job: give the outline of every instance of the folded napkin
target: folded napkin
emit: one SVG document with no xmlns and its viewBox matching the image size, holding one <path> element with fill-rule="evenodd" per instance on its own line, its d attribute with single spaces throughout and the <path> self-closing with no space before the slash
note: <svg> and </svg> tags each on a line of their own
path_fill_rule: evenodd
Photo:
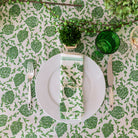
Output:
<svg viewBox="0 0 138 138">
<path fill-rule="evenodd" d="M 83 79 L 83 55 L 71 54 L 63 54 L 61 55 L 60 70 L 60 115 L 61 119 L 66 119 L 70 120 L 71 119 L 75 119 L 80 120 L 84 112 L 83 101 L 83 93 L 82 89 Z"/>
</svg>

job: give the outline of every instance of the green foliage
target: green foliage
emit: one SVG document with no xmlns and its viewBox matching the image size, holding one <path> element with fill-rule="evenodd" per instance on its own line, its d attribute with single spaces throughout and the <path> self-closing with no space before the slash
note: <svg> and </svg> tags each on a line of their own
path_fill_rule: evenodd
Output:
<svg viewBox="0 0 138 138">
<path fill-rule="evenodd" d="M 86 120 L 85 119 L 84 126 L 87 128 L 92 129 L 96 128 L 98 119 L 95 117 L 93 116 L 91 117 Z"/>
<path fill-rule="evenodd" d="M 102 130 L 102 131 L 104 135 L 104 137 L 108 137 L 110 135 L 112 135 L 110 134 L 114 131 L 114 127 L 113 124 L 109 123 L 107 123 L 103 125 Z"/>
<path fill-rule="evenodd" d="M 42 8 L 43 5 L 40 3 L 33 3 L 34 8 L 38 11 Z M 42 2 L 42 0 L 39 1 Z M 35 1 L 36 1 L 37 0 L 35 0 Z"/>
<path fill-rule="evenodd" d="M 12 104 L 14 100 L 14 95 L 13 91 L 9 91 L 7 92 L 3 95 L 1 99 L 3 100 L 1 101 L 7 104 Z"/>
<path fill-rule="evenodd" d="M 39 122 L 39 126 L 44 128 L 45 129 L 50 128 L 55 121 L 55 119 L 54 121 L 51 117 L 47 116 L 43 116 L 40 120 Z"/>
<path fill-rule="evenodd" d="M 128 88 L 123 85 L 118 87 L 117 88 L 116 90 L 118 95 L 121 99 L 125 99 L 127 97 L 129 90 L 128 92 Z"/>
<path fill-rule="evenodd" d="M 42 43 L 37 39 L 33 40 L 31 43 L 31 47 L 34 52 L 37 53 L 41 50 L 42 46 Z"/>
<path fill-rule="evenodd" d="M 134 129 L 138 130 L 138 118 L 134 118 L 131 123 L 131 125 Z"/>
<path fill-rule="evenodd" d="M 79 12 L 81 12 L 83 10 L 84 6 L 84 1 L 82 0 L 75 0 L 74 3 L 74 4 L 79 5 L 83 5 L 80 7 L 75 7 L 75 9 Z"/>
<path fill-rule="evenodd" d="M 24 137 L 27 138 L 37 138 L 37 135 L 33 133 L 29 133 Z"/>
<path fill-rule="evenodd" d="M 121 61 L 117 60 L 118 61 L 113 61 L 112 65 L 113 63 L 113 72 L 116 73 L 122 72 L 124 69 L 124 65 Z"/>
<path fill-rule="evenodd" d="M 19 16 L 20 12 L 20 8 L 19 5 L 16 4 L 10 8 L 9 13 L 10 16 L 15 17 Z"/>
<path fill-rule="evenodd" d="M 12 125 L 10 126 L 12 134 L 15 135 L 20 131 L 22 130 L 22 122 L 16 121 L 12 122 Z"/>
<path fill-rule="evenodd" d="M 6 54 L 7 54 L 7 56 L 11 59 L 16 59 L 18 55 L 18 50 L 16 46 L 12 46 L 14 47 L 9 48 Z"/>
<path fill-rule="evenodd" d="M 55 55 L 60 53 L 60 50 L 58 48 L 54 48 L 50 53 L 49 51 L 49 58 L 50 58 Z"/>
<path fill-rule="evenodd" d="M 95 61 L 101 61 L 103 59 L 104 55 L 105 54 L 103 54 L 98 51 L 94 51 L 92 54 L 91 58 Z"/>
<path fill-rule="evenodd" d="M 27 18 L 25 22 L 29 27 L 33 28 L 37 26 L 38 24 L 38 19 L 34 16 L 30 16 L 32 17 Z"/>
<path fill-rule="evenodd" d="M 62 112 L 66 112 L 67 110 L 64 102 L 61 102 L 60 105 L 60 111 Z"/>
<path fill-rule="evenodd" d="M 77 48 L 75 48 L 75 52 L 80 53 L 82 53 L 84 50 L 84 44 L 82 43 L 78 43 Z"/>
<path fill-rule="evenodd" d="M 121 1 L 117 0 L 104 0 L 105 8 L 108 10 L 110 10 L 110 14 L 115 15 L 118 17 L 123 18 L 125 18 L 130 15 L 137 16 L 138 16 L 138 4 L 137 0 L 125 0 Z"/>
<path fill-rule="evenodd" d="M 104 12 L 102 8 L 102 7 L 99 6 L 99 7 L 94 8 L 92 12 L 92 16 L 96 18 L 102 18 L 103 14 L 104 16 Z"/>
<path fill-rule="evenodd" d="M 7 122 L 8 117 L 6 116 L 8 115 L 0 115 L 0 127 L 5 126 Z"/>
<path fill-rule="evenodd" d="M 25 80 L 25 75 L 23 73 L 19 73 L 15 75 L 14 79 L 14 83 L 16 87 L 22 84 Z"/>
<path fill-rule="evenodd" d="M 23 105 L 19 108 L 19 112 L 26 117 L 27 117 L 33 114 L 32 110 L 28 110 L 28 106 L 29 105 L 25 104 Z"/>
<path fill-rule="evenodd" d="M 56 16 L 60 18 L 62 14 L 61 8 L 58 6 L 54 6 L 52 10 Z"/>
<path fill-rule="evenodd" d="M 76 91 L 75 91 L 72 89 L 68 87 L 64 87 L 64 92 L 66 96 L 67 98 L 68 96 L 68 98 L 73 96 L 74 95 Z"/>
<path fill-rule="evenodd" d="M 124 117 L 125 113 L 123 108 L 119 106 L 115 106 L 113 110 L 108 112 L 111 114 L 112 118 L 113 117 L 117 119 L 120 119 Z"/>
<path fill-rule="evenodd" d="M 136 82 L 138 81 L 138 70 L 135 70 L 131 71 L 130 76 L 129 74 L 130 79 Z"/>
<path fill-rule="evenodd" d="M 123 39 L 120 39 L 120 45 L 118 50 L 121 54 L 125 54 L 127 52 L 128 48 L 128 44 L 123 41 Z"/>
<path fill-rule="evenodd" d="M 58 123 L 55 128 L 55 130 L 57 134 L 58 137 L 61 137 L 67 130 L 67 124 L 63 123 Z"/>
<path fill-rule="evenodd" d="M 11 35 L 13 33 L 14 29 L 14 25 L 5 25 L 2 30 L 4 34 L 9 35 Z"/>
<path fill-rule="evenodd" d="M 8 78 L 11 72 L 11 68 L 7 67 L 4 67 L 0 68 L 0 77 L 3 78 Z"/>
<path fill-rule="evenodd" d="M 74 46 L 79 42 L 81 37 L 81 33 L 79 29 L 78 30 L 78 26 L 77 28 L 74 23 L 71 23 L 65 22 L 62 27 L 59 31 L 60 35 L 59 34 L 60 41 L 66 45 L 67 46 Z"/>
<path fill-rule="evenodd" d="M 26 38 L 27 40 L 28 35 L 28 31 L 24 30 L 20 30 L 17 35 L 18 41 L 21 42 L 23 42 Z"/>
<path fill-rule="evenodd" d="M 46 36 L 51 37 L 55 35 L 56 34 L 56 30 L 55 26 L 48 26 L 46 27 L 44 33 L 45 31 Z"/>
</svg>

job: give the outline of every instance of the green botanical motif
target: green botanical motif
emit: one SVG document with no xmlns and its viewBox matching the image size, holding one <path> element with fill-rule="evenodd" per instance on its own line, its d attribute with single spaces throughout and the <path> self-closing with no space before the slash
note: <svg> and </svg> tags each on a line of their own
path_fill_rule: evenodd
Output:
<svg viewBox="0 0 138 138">
<path fill-rule="evenodd" d="M 13 33 L 14 29 L 14 25 L 5 25 L 2 30 L 3 33 L 7 35 L 11 35 Z"/>
<path fill-rule="evenodd" d="M 110 123 L 105 123 L 102 128 L 102 130 L 104 137 L 109 137 L 114 130 L 114 125 Z"/>
<path fill-rule="evenodd" d="M 14 95 L 13 91 L 8 91 L 2 96 L 1 100 L 3 100 L 1 101 L 7 104 L 12 104 L 15 98 Z"/>
<path fill-rule="evenodd" d="M 35 70 L 37 66 L 37 64 L 36 60 L 32 59 L 28 59 L 24 61 L 26 62 L 23 63 L 23 65 L 27 70 L 27 63 L 29 62 L 33 62 L 33 66 Z"/>
<path fill-rule="evenodd" d="M 130 33 L 138 23 L 133 19 L 138 20 L 137 16 L 128 16 L 127 19 L 120 20 L 118 17 L 109 15 L 109 11 L 105 8 L 104 1 L 98 0 L 40 0 L 28 0 L 28 2 L 20 2 L 24 0 L 4 0 L 0 0 L 0 100 L 0 138 L 48 138 L 102 138 L 106 137 L 111 138 L 137 138 L 138 126 L 138 99 L 137 95 L 138 69 L 138 52 L 131 47 L 130 42 Z M 107 67 L 108 55 L 104 55 L 95 50 L 95 38 L 100 31 L 104 30 L 113 29 L 118 33 L 120 40 L 120 45 L 113 57 L 114 89 L 115 95 L 114 97 L 116 105 L 112 111 L 106 106 L 109 104 L 109 98 L 105 97 L 103 105 L 99 109 L 92 117 L 92 115 L 84 121 L 80 120 L 80 122 L 66 124 L 64 120 L 80 119 L 85 111 L 85 102 L 83 102 L 83 98 L 81 86 L 82 72 L 83 66 L 80 64 L 73 63 L 71 67 L 64 65 L 63 71 L 60 67 L 61 78 L 60 82 L 62 85 L 59 92 L 61 98 L 59 106 L 59 115 L 63 121 L 54 120 L 51 116 L 51 114 L 47 114 L 47 108 L 43 109 L 37 101 L 35 84 L 39 71 L 45 60 L 47 60 L 57 54 L 67 52 L 63 46 L 62 42 L 59 44 L 59 37 L 58 28 L 62 28 L 61 25 L 66 25 L 68 21 L 76 26 L 82 32 L 81 39 L 77 45 L 77 49 L 67 51 L 81 53 L 89 57 L 96 62 L 101 68 L 104 74 L 106 82 L 107 84 Z M 31 83 L 31 94 L 33 107 L 31 111 L 28 108 L 27 98 L 28 93 L 27 90 L 28 86 L 27 77 L 27 64 L 29 61 L 33 63 L 35 70 L 37 66 L 37 72 Z M 66 94 L 64 94 L 64 87 L 70 88 L 77 93 L 73 95 L 67 90 Z M 124 3 L 125 10 L 127 7 L 128 0 L 123 1 L 115 0 L 113 1 Z M 37 2 L 51 2 L 56 5 L 46 4 L 40 4 Z M 82 7 L 63 5 L 65 4 L 78 4 Z M 38 64 L 35 60 L 38 55 L 39 59 Z M 58 18 L 52 15 L 54 11 Z M 130 4 L 134 3 L 135 0 L 131 0 Z M 1 2 L 4 2 L 9 1 L 2 5 Z M 113 7 L 116 11 L 117 6 Z M 116 26 L 120 26 L 120 28 L 116 28 Z M 111 0 L 105 0 L 108 1 L 114 2 Z M 95 92 L 94 89 L 90 92 Z M 87 88 L 94 88 L 95 86 Z"/>
<path fill-rule="evenodd" d="M 84 138 L 79 134 L 73 134 L 74 135 L 70 137 L 72 138 Z"/>
<path fill-rule="evenodd" d="M 37 135 L 33 133 L 29 133 L 24 137 L 27 138 L 37 138 Z"/>
<path fill-rule="evenodd" d="M 64 136 L 63 135 L 67 130 L 67 124 L 63 123 L 58 123 L 55 128 L 56 133 L 58 137 Z"/>
<path fill-rule="evenodd" d="M 131 71 L 130 76 L 129 74 L 130 79 L 136 82 L 138 81 L 138 70 L 135 70 Z"/>
<path fill-rule="evenodd" d="M 125 99 L 127 97 L 128 93 L 128 88 L 123 85 L 118 87 L 117 88 L 116 90 L 118 95 L 121 99 Z"/>
<path fill-rule="evenodd" d="M 29 110 L 28 108 L 28 104 L 26 104 L 22 105 L 19 109 L 19 112 L 26 117 L 31 116 L 33 114 L 32 110 Z"/>
<path fill-rule="evenodd" d="M 23 42 L 26 38 L 27 40 L 28 35 L 28 31 L 24 30 L 20 30 L 17 35 L 18 41 L 21 42 Z"/>
<path fill-rule="evenodd" d="M 94 8 L 92 12 L 92 17 L 98 18 L 102 18 L 103 14 L 104 16 L 104 12 L 102 8 L 102 7 L 99 6 L 99 7 Z"/>
<path fill-rule="evenodd" d="M 24 82 L 25 78 L 25 75 L 23 73 L 19 73 L 15 75 L 14 79 L 14 83 L 16 87 L 20 85 Z"/>
<path fill-rule="evenodd" d="M 8 117 L 6 116 L 8 115 L 0 115 L 0 127 L 2 127 L 6 125 Z"/>
<path fill-rule="evenodd" d="M 37 53 L 41 50 L 42 46 L 42 43 L 37 39 L 33 40 L 31 43 L 31 47 L 34 52 Z"/>
<path fill-rule="evenodd" d="M 124 69 L 124 65 L 121 61 L 117 60 L 118 61 L 113 61 L 112 64 L 113 68 L 113 72 L 118 73 L 123 71 Z"/>
<path fill-rule="evenodd" d="M 104 55 L 105 54 L 103 54 L 98 51 L 94 51 L 92 54 L 92 57 L 91 58 L 95 61 L 101 61 L 103 59 Z"/>
<path fill-rule="evenodd" d="M 66 112 L 67 110 L 64 102 L 61 102 L 60 105 L 60 111 L 62 112 Z"/>
<path fill-rule="evenodd" d="M 38 11 L 43 7 L 43 5 L 38 3 L 33 3 L 34 8 Z"/>
<path fill-rule="evenodd" d="M 112 118 L 113 117 L 117 119 L 120 119 L 124 117 L 125 113 L 123 108 L 119 106 L 115 106 L 113 110 L 108 112 L 111 114 Z"/>
<path fill-rule="evenodd" d="M 19 5 L 16 4 L 12 6 L 9 11 L 9 15 L 15 17 L 19 16 L 20 12 L 20 8 Z"/>
<path fill-rule="evenodd" d="M 132 128 L 136 129 L 137 131 L 138 129 L 138 118 L 134 118 L 131 123 Z"/>
<path fill-rule="evenodd" d="M 56 28 L 53 26 L 47 26 L 45 29 L 45 34 L 49 37 L 51 37 L 55 35 L 56 33 Z"/>
<path fill-rule="evenodd" d="M 40 119 L 39 124 L 39 126 L 44 128 L 45 129 L 50 128 L 55 121 L 55 120 L 48 116 L 44 116 Z"/>
<path fill-rule="evenodd" d="M 64 119 L 66 118 L 64 114 L 63 114 L 61 110 L 60 115 L 60 116 L 63 120 Z"/>
<path fill-rule="evenodd" d="M 125 54 L 127 52 L 128 48 L 127 42 L 126 44 L 123 40 L 124 39 L 120 39 L 120 45 L 118 50 L 121 54 Z"/>
<path fill-rule="evenodd" d="M 16 59 L 18 55 L 18 51 L 17 47 L 13 46 L 14 47 L 9 48 L 7 52 L 7 56 L 11 59 Z"/>
<path fill-rule="evenodd" d="M 34 16 L 30 16 L 32 17 L 27 18 L 25 22 L 29 27 L 33 28 L 37 26 L 38 24 L 38 18 Z"/>
<path fill-rule="evenodd" d="M 3 78 L 8 78 L 11 72 L 11 68 L 7 67 L 4 67 L 0 68 L 0 77 Z"/>
<path fill-rule="evenodd" d="M 92 129 L 96 128 L 98 120 L 97 117 L 95 117 L 93 116 L 85 120 L 84 125 L 84 127 L 91 129 Z"/>
<path fill-rule="evenodd" d="M 75 48 L 75 52 L 80 53 L 82 53 L 84 49 L 84 44 L 83 43 L 79 43 L 77 46 L 77 48 Z"/>
<path fill-rule="evenodd" d="M 15 135 L 22 130 L 22 122 L 18 121 L 14 121 L 14 123 L 13 121 L 10 127 L 12 134 Z"/>
<path fill-rule="evenodd" d="M 60 53 L 60 50 L 58 48 L 54 48 L 50 53 L 49 51 L 49 58 L 50 58 L 55 55 Z"/>
<path fill-rule="evenodd" d="M 115 24 L 119 22 L 119 20 L 115 17 L 113 17 L 109 22 L 109 24 Z"/>
<path fill-rule="evenodd" d="M 117 138 L 130 138 L 126 135 L 121 135 Z"/>
<path fill-rule="evenodd" d="M 64 95 L 65 93 L 66 97 L 68 97 L 68 98 L 73 96 L 73 95 L 77 92 L 72 89 L 68 87 L 64 87 Z"/>
<path fill-rule="evenodd" d="M 58 16 L 60 18 L 62 14 L 61 8 L 58 6 L 54 6 L 52 10 L 54 13 L 54 15 L 55 13 L 57 17 Z"/>
<path fill-rule="evenodd" d="M 82 0 L 75 0 L 74 3 L 74 4 L 79 5 L 81 5 L 81 7 L 75 7 L 75 9 L 79 12 L 81 12 L 84 7 L 84 1 Z"/>
<path fill-rule="evenodd" d="M 83 72 L 83 65 L 79 65 L 78 63 L 77 68 L 78 70 L 82 72 Z"/>
</svg>

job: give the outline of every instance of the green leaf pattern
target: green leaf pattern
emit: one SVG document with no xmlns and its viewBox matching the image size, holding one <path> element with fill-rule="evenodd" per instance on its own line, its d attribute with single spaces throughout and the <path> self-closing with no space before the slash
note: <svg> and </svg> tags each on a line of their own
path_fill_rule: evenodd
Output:
<svg viewBox="0 0 138 138">
<path fill-rule="evenodd" d="M 97 112 L 89 118 L 76 124 L 66 124 L 53 118 L 46 113 L 47 107 L 43 110 L 38 102 L 35 90 L 35 77 L 31 87 L 33 110 L 29 111 L 27 106 L 28 95 L 26 70 L 27 62 L 29 61 L 33 62 L 35 68 L 38 72 L 44 61 L 45 61 L 55 55 L 66 51 L 59 40 L 58 27 L 53 24 L 59 20 L 54 18 L 47 8 L 40 4 L 24 3 L 14 3 L 10 4 L 6 3 L 5 5 L 0 5 L 0 138 L 55 138 L 59 137 L 64 138 L 102 138 L 106 137 L 111 138 L 137 138 L 138 134 L 138 66 L 138 52 L 133 49 L 129 41 L 130 33 L 135 26 L 138 26 L 138 22 L 133 23 L 129 28 L 125 26 L 116 32 L 120 38 L 121 44 L 117 52 L 113 54 L 113 63 L 114 83 L 113 87 L 114 97 L 114 110 L 110 112 L 109 103 L 109 98 L 108 91 L 106 91 L 105 100 Z M 49 0 L 46 2 L 52 2 L 76 4 L 81 4 L 82 7 L 65 6 L 57 5 L 47 5 L 56 12 L 55 14 L 62 19 L 75 19 L 73 20 L 86 19 L 91 20 L 94 22 L 113 23 L 119 23 L 119 19 L 109 15 L 103 4 L 103 1 L 99 0 Z M 97 34 L 92 32 L 93 33 L 83 33 L 82 36 L 81 41 L 75 51 L 76 52 L 86 55 L 95 61 L 99 65 L 105 76 L 105 80 L 107 77 L 107 69 L 108 55 L 103 55 L 96 50 L 95 43 L 95 39 Z M 62 111 L 66 111 L 65 105 L 62 100 L 61 107 Z M 75 85 L 72 83 L 73 79 L 70 80 L 70 87 Z M 81 70 L 81 66 L 77 65 L 74 66 Z M 64 112 L 62 112 L 62 118 L 65 118 Z M 74 92 L 72 97 L 76 96 Z"/>
</svg>

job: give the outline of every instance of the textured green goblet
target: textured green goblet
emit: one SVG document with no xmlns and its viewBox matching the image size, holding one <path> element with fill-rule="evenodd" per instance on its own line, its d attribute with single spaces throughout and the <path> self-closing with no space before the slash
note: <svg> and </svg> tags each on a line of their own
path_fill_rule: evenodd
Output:
<svg viewBox="0 0 138 138">
<path fill-rule="evenodd" d="M 119 47 L 120 43 L 120 40 L 118 36 L 115 32 L 111 31 L 101 31 L 103 32 L 99 33 L 95 41 L 96 46 L 99 51 L 104 54 L 111 54 L 115 52 L 116 52 Z"/>
</svg>

